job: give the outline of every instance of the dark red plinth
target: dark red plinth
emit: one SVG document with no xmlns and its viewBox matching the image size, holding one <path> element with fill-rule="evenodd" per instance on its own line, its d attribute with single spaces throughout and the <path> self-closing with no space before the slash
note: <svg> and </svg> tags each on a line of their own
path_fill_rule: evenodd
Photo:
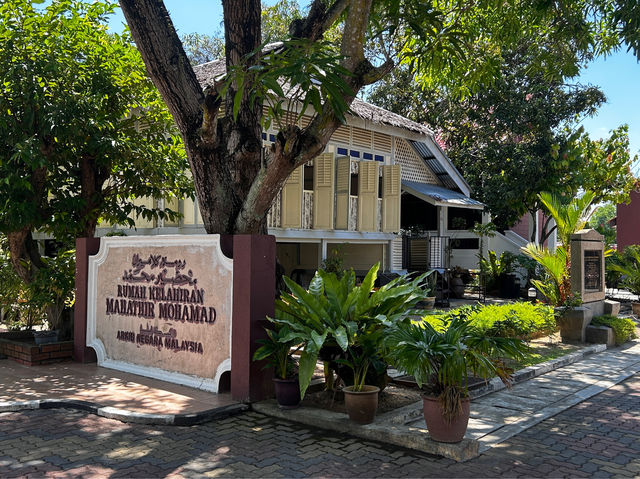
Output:
<svg viewBox="0 0 640 479">
<path fill-rule="evenodd" d="M 263 369 L 264 364 L 253 362 L 252 357 L 258 346 L 255 340 L 267 337 L 263 327 L 267 324 L 266 316 L 273 316 L 275 300 L 275 269 L 276 245 L 274 236 L 258 235 L 234 235 L 233 240 L 233 249 L 232 253 L 234 262 L 233 277 L 232 355 L 231 362 L 231 392 L 233 399 L 246 402 L 257 401 L 273 395 L 272 369 Z M 229 237 L 223 239 L 223 250 L 228 249 Z"/>
<path fill-rule="evenodd" d="M 76 238 L 76 258 L 75 281 L 76 289 L 75 294 L 74 317 L 74 339 L 73 358 L 75 361 L 85 363 L 97 361 L 95 351 L 91 348 L 86 347 L 87 311 L 88 269 L 88 262 L 89 256 L 94 255 L 98 252 L 100 244 L 100 238 Z"/>
</svg>

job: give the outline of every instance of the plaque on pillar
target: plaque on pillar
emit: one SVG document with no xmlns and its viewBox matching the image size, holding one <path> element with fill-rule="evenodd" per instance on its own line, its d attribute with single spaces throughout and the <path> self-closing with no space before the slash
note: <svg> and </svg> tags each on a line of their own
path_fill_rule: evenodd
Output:
<svg viewBox="0 0 640 479">
<path fill-rule="evenodd" d="M 570 271 L 572 292 L 579 293 L 584 303 L 588 303 L 605 300 L 605 281 L 604 276 L 605 272 L 604 261 L 604 236 L 592 229 L 587 230 L 581 230 L 571 236 L 571 267 Z"/>
</svg>

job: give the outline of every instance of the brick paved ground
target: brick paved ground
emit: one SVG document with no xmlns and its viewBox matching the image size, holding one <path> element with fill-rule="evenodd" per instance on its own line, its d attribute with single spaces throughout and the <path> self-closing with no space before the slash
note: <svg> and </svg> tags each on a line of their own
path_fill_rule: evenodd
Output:
<svg viewBox="0 0 640 479">
<path fill-rule="evenodd" d="M 0 477 L 30 476 L 37 477 L 157 477 L 161 476 L 260 477 L 483 477 L 490 476 L 581 477 L 640 476 L 640 375 L 636 376 L 526 431 L 473 460 L 462 464 L 389 446 L 343 437 L 250 413 L 195 427 L 166 427 L 134 425 L 67 410 L 42 410 L 0 414 Z"/>
</svg>

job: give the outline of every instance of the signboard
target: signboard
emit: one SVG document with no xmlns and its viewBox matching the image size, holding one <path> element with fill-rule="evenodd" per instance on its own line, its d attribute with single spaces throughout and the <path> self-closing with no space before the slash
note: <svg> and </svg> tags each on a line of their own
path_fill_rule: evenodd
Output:
<svg viewBox="0 0 640 479">
<path fill-rule="evenodd" d="M 99 253 L 89 261 L 87 345 L 95 349 L 99 365 L 216 392 L 222 373 L 230 370 L 232 295 L 232 261 L 221 253 L 219 235 L 176 236 L 112 237 L 102 238 Z"/>
<path fill-rule="evenodd" d="M 584 250 L 584 290 L 602 291 L 602 268 L 601 270 L 602 259 L 600 250 Z"/>
</svg>

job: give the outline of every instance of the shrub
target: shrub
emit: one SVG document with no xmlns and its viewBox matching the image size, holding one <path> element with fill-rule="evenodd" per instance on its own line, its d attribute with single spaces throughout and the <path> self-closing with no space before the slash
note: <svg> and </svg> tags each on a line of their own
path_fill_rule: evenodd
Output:
<svg viewBox="0 0 640 479">
<path fill-rule="evenodd" d="M 422 318 L 437 329 L 443 328 L 452 318 L 466 315 L 474 326 L 488 336 L 511 337 L 530 339 L 554 332 L 556 325 L 553 308 L 547 305 L 519 302 L 495 305 L 469 305 L 458 308 L 447 313 L 439 312 Z"/>
<path fill-rule="evenodd" d="M 602 315 L 604 316 L 599 316 L 592 319 L 591 324 L 596 325 L 601 325 L 610 327 L 614 330 L 615 336 L 615 341 L 617 345 L 622 344 L 629 340 L 637 338 L 635 331 L 635 324 L 631 319 L 609 315 Z"/>
</svg>

